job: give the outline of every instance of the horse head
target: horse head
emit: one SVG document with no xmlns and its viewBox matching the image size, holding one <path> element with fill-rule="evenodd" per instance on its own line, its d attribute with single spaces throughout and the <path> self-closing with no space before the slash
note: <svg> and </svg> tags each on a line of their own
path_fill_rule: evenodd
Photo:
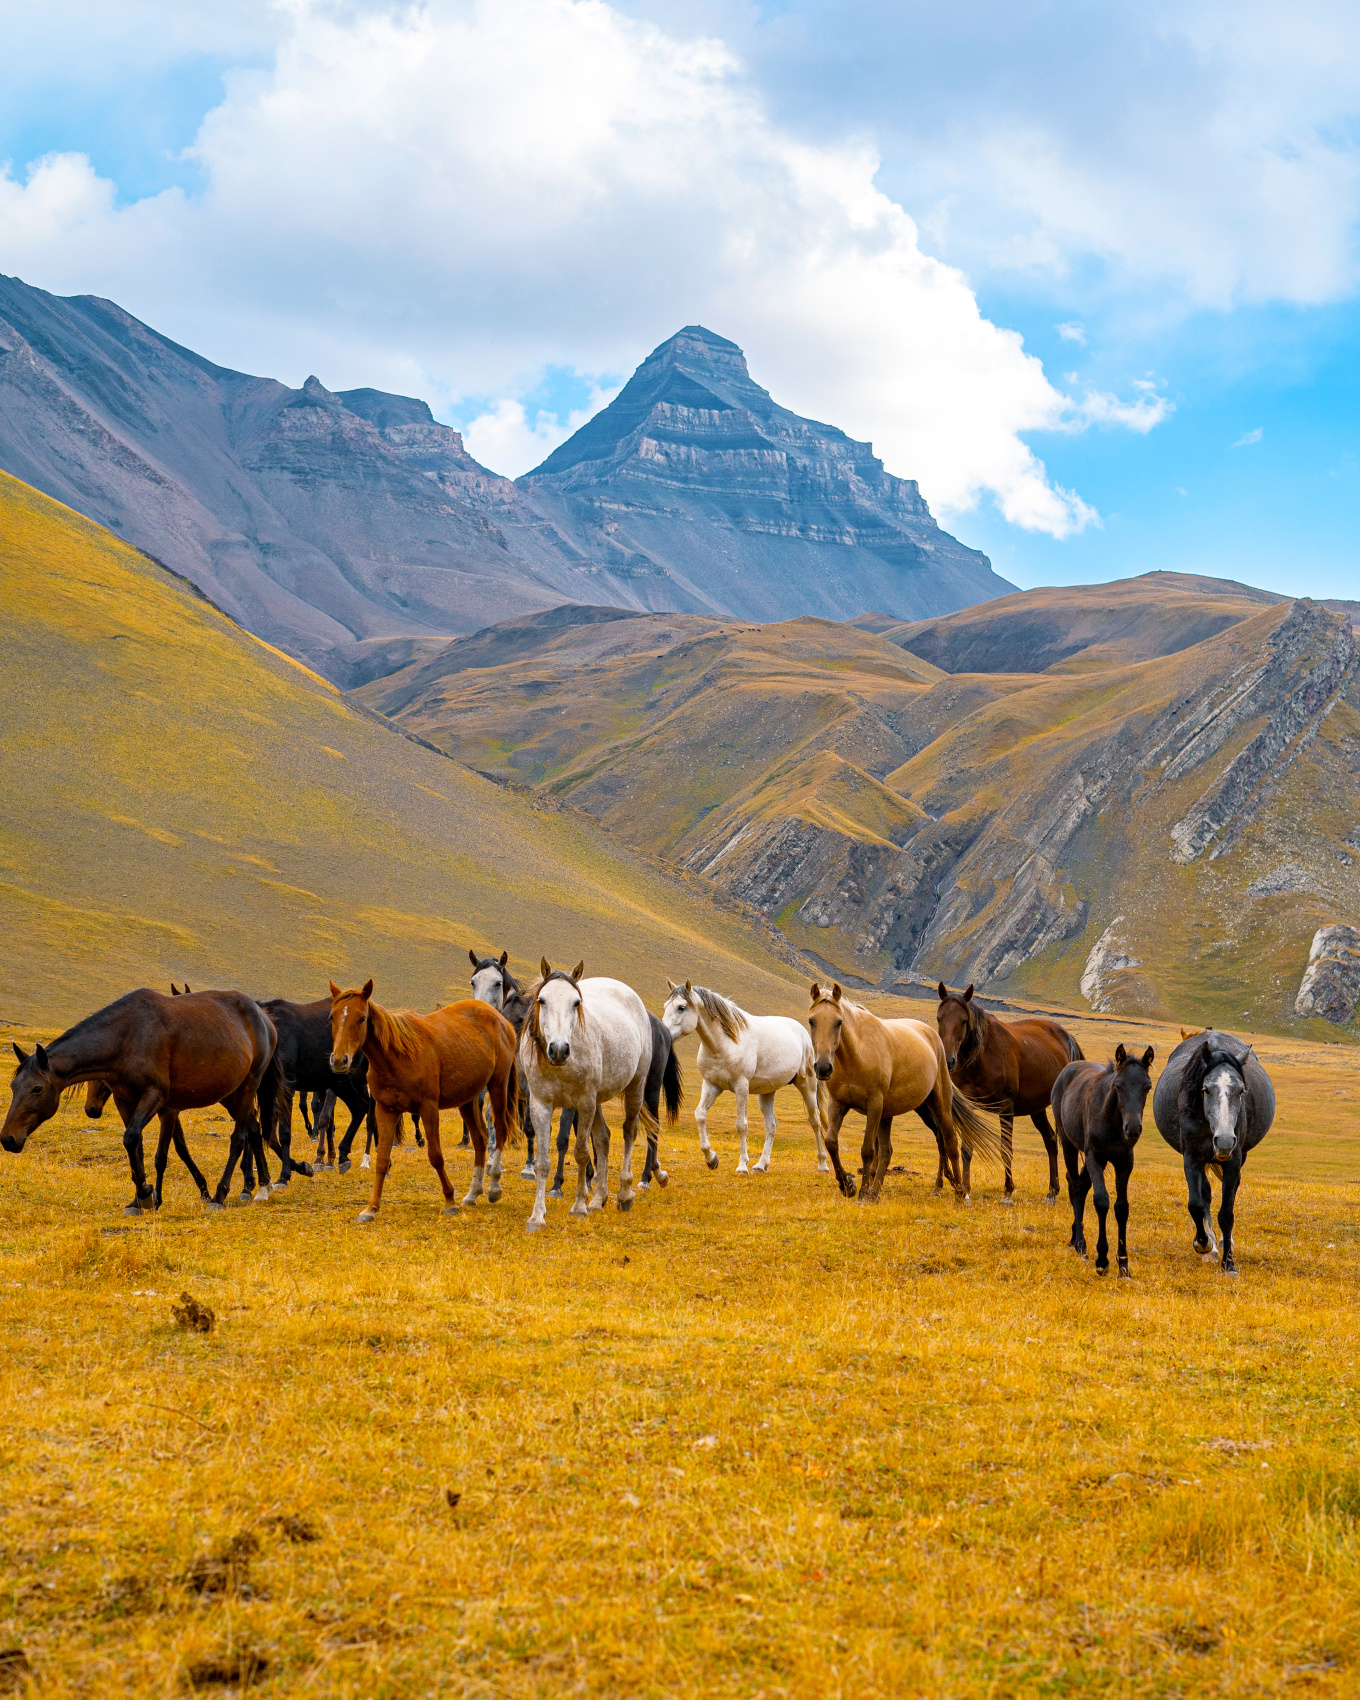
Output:
<svg viewBox="0 0 1360 1700">
<path fill-rule="evenodd" d="M 40 1043 L 32 1053 L 26 1053 L 15 1043 L 13 1048 L 20 1065 L 13 1078 L 11 1103 L 0 1133 L 0 1146 L 12 1153 L 21 1152 L 29 1136 L 36 1128 L 55 1114 L 60 1102 L 61 1089 L 52 1072 L 46 1050 Z"/>
<path fill-rule="evenodd" d="M 698 1024 L 698 1011 L 694 1000 L 692 983 L 688 976 L 682 987 L 667 979 L 669 990 L 663 1008 L 661 1022 L 673 1042 L 677 1041 L 683 1036 L 694 1032 Z"/>
<path fill-rule="evenodd" d="M 958 1064 L 973 1029 L 973 1005 L 974 985 L 970 983 L 962 994 L 950 992 L 942 980 L 938 985 L 939 1005 L 937 1009 L 937 1027 L 945 1051 L 948 1069 L 952 1072 Z"/>
<path fill-rule="evenodd" d="M 1150 1068 L 1155 1056 L 1154 1048 L 1149 1045 L 1141 1056 L 1127 1050 L 1122 1043 L 1117 1046 L 1114 1061 L 1114 1083 L 1125 1142 L 1131 1145 L 1141 1136 L 1145 1103 L 1151 1087 Z"/>
<path fill-rule="evenodd" d="M 1196 1057 L 1203 1070 L 1201 1097 L 1204 1114 L 1212 1133 L 1214 1161 L 1231 1158 L 1238 1144 L 1238 1128 L 1247 1099 L 1247 1087 L 1244 1074 L 1244 1062 L 1223 1051 L 1213 1049 L 1206 1039 Z"/>
<path fill-rule="evenodd" d="M 486 1003 L 499 1010 L 504 1010 L 508 978 L 505 972 L 509 952 L 503 952 L 498 960 L 493 956 L 479 957 L 476 952 L 470 949 L 469 954 L 473 969 L 471 980 L 474 999 Z"/>
<path fill-rule="evenodd" d="M 541 961 L 541 977 L 532 993 L 531 1035 L 539 1054 L 554 1066 L 561 1066 L 569 1060 L 571 1049 L 571 1036 L 583 1018 L 583 1002 L 579 987 L 584 968 L 582 960 L 570 974 L 563 970 L 553 970 L 545 957 Z"/>
<path fill-rule="evenodd" d="M 842 1038 L 844 1017 L 843 994 L 839 983 L 835 984 L 825 993 L 817 982 L 813 982 L 810 989 L 812 1005 L 807 1019 L 813 1042 L 815 1074 L 820 1081 L 827 1081 L 833 1073 L 835 1054 Z"/>
<path fill-rule="evenodd" d="M 356 1066 L 356 1058 L 362 1053 L 368 1033 L 370 1002 L 374 984 L 371 977 L 361 989 L 342 990 L 333 981 L 329 982 L 331 998 L 331 1027 L 332 1041 L 329 1064 L 335 1074 L 346 1074 Z"/>
<path fill-rule="evenodd" d="M 100 1119 L 112 1093 L 112 1086 L 108 1081 L 91 1079 L 87 1084 L 85 1107 L 85 1115 L 91 1119 Z"/>
</svg>

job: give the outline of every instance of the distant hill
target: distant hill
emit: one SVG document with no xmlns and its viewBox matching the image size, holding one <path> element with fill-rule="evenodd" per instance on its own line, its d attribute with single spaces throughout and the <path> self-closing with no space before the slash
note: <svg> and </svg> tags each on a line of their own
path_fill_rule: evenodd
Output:
<svg viewBox="0 0 1360 1700">
<path fill-rule="evenodd" d="M 814 620 L 697 630 L 652 615 L 611 626 L 559 626 L 528 645 L 523 624 L 486 633 L 359 693 L 361 698 L 468 763 L 570 801 L 623 838 L 710 880 L 777 922 L 792 944 L 862 984 L 936 975 L 1069 1005 L 1084 997 L 1101 1009 L 1286 1031 L 1305 1028 L 1292 1007 L 1316 929 L 1360 914 L 1360 650 L 1347 615 L 1209 580 L 1154 574 L 1087 592 L 1028 592 L 931 626 L 938 655 L 1011 662 L 1008 671 L 947 671 L 900 646 L 901 632 Z"/>
<path fill-rule="evenodd" d="M 746 375 L 740 350 L 705 331 L 683 332 L 653 353 L 615 402 L 518 486 L 475 462 L 457 432 L 434 421 L 426 402 L 362 387 L 334 394 L 313 376 L 299 390 L 217 366 L 96 296 L 59 297 L 0 277 L 0 468 L 113 530 L 186 576 L 243 626 L 348 686 L 410 659 L 425 639 L 464 634 L 510 617 L 571 602 L 771 620 L 809 611 L 840 618 L 875 601 L 904 619 L 949 611 L 1010 589 L 980 556 L 938 529 L 914 484 L 888 476 L 867 446 L 779 408 Z"/>
<path fill-rule="evenodd" d="M 181 980 L 299 998 L 323 995 L 327 980 L 375 976 L 380 999 L 421 1008 L 466 993 L 468 947 L 508 948 L 517 970 L 534 970 L 541 955 L 630 979 L 655 1007 L 667 970 L 704 977 L 757 1004 L 797 1009 L 802 982 L 764 932 L 705 894 L 711 889 L 655 867 L 573 811 L 540 806 L 423 747 L 343 699 L 330 684 L 242 631 L 179 578 L 72 511 L 0 473 L 0 595 L 5 615 L 5 761 L 0 767 L 0 914 L 6 950 L 0 1021 L 64 1024 L 134 986 Z"/>
</svg>

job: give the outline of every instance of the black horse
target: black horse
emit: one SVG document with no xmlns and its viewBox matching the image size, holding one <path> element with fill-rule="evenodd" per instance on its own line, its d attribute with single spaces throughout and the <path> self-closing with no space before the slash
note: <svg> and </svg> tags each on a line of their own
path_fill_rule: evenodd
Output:
<svg viewBox="0 0 1360 1700">
<path fill-rule="evenodd" d="M 314 1092 L 331 1093 L 350 1110 L 351 1122 L 339 1146 L 338 1167 L 341 1173 L 351 1168 L 350 1150 L 360 1123 L 366 1120 L 370 1141 L 376 1136 L 375 1112 L 367 1084 L 367 1058 L 360 1054 L 356 1066 L 343 1076 L 330 1069 L 331 1035 L 331 1002 L 329 998 L 304 1005 L 277 998 L 261 1003 L 277 1032 L 277 1055 L 283 1078 L 277 1094 L 265 1089 L 260 1096 L 261 1119 L 266 1142 L 278 1152 L 285 1165 L 281 1180 L 286 1180 L 290 1166 L 308 1176 L 314 1172 L 312 1164 L 290 1161 L 294 1095 Z M 248 1181 L 249 1155 L 243 1161 L 243 1177 Z M 319 1146 L 316 1167 L 325 1168 Z"/>
<path fill-rule="evenodd" d="M 1112 1163 L 1116 1179 L 1115 1214 L 1118 1232 L 1119 1278 L 1130 1278 L 1127 1249 L 1128 1185 L 1134 1162 L 1133 1150 L 1142 1132 L 1144 1108 L 1151 1086 L 1150 1068 L 1155 1056 L 1150 1045 L 1139 1058 L 1119 1044 L 1112 1063 L 1074 1062 L 1064 1068 L 1053 1085 L 1051 1104 L 1066 1164 L 1073 1217 L 1070 1245 L 1085 1258 L 1084 1208 L 1088 1191 L 1093 1193 L 1099 1223 L 1095 1268 L 1104 1275 L 1109 1267 L 1107 1224 L 1109 1198 L 1103 1170 Z"/>
<path fill-rule="evenodd" d="M 1194 1249 L 1203 1256 L 1217 1250 L 1209 1221 L 1213 1205 L 1207 1165 L 1217 1165 L 1221 1179 L 1221 1199 L 1218 1220 L 1222 1238 L 1221 1269 L 1226 1274 L 1236 1274 L 1232 1251 L 1235 1199 L 1247 1153 L 1263 1139 L 1274 1119 L 1275 1097 L 1271 1080 L 1249 1045 L 1232 1035 L 1212 1029 L 1187 1037 L 1175 1048 L 1158 1082 L 1153 1105 L 1156 1124 L 1165 1141 L 1182 1155 L 1188 1187 L 1188 1211 L 1195 1226 Z"/>
<path fill-rule="evenodd" d="M 661 1097 L 665 1093 L 667 1125 L 674 1126 L 683 1103 L 683 1080 L 671 1036 L 660 1020 L 649 1012 L 652 1035 L 652 1059 L 644 1089 L 644 1102 L 654 1120 L 659 1122 Z M 562 1198 L 565 1157 L 576 1120 L 575 1110 L 564 1109 L 561 1116 L 557 1142 L 557 1171 L 548 1197 Z M 648 1189 L 654 1175 L 662 1188 L 668 1184 L 668 1172 L 661 1168 L 658 1159 L 658 1142 L 655 1134 L 648 1134 L 647 1155 L 639 1185 Z M 588 1161 L 587 1183 L 593 1176 L 593 1164 Z"/>
</svg>

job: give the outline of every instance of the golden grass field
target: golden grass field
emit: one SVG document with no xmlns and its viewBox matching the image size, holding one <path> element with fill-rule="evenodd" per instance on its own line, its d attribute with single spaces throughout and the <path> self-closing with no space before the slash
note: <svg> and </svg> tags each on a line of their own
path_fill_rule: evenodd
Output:
<svg viewBox="0 0 1360 1700">
<path fill-rule="evenodd" d="M 928 1696 L 1354 1694 L 1360 1665 L 1360 1471 L 1355 1452 L 1357 1241 L 1360 1236 L 1360 1090 L 1351 1049 L 1263 1039 L 1281 1115 L 1243 1182 L 1235 1282 L 1193 1257 L 1180 1168 L 1149 1122 L 1132 1183 L 1132 1284 L 1099 1278 L 1067 1249 L 1068 1209 L 1040 1204 L 1045 1177 L 1037 1135 L 1020 1134 L 1016 1208 L 999 1206 L 999 1176 L 980 1176 L 971 1207 L 929 1197 L 934 1145 L 913 1118 L 897 1127 L 896 1173 L 876 1209 L 843 1202 L 816 1168 L 792 1093 L 784 1093 L 772 1174 L 736 1178 L 730 1096 L 714 1109 L 719 1171 L 704 1169 L 688 1112 L 664 1141 L 670 1188 L 583 1223 L 550 1204 L 549 1232 L 526 1238 L 530 1186 L 510 1177 L 503 1202 L 444 1218 L 424 1153 L 399 1150 L 377 1224 L 357 1226 L 367 1174 L 300 1179 L 271 1203 L 205 1216 L 173 1157 L 160 1219 L 124 1221 L 130 1182 L 115 1126 L 85 1122 L 75 1102 L 0 1165 L 4 1648 L 22 1648 L 36 1695 L 167 1695 L 234 1688 L 285 1696 L 555 1695 Z M 186 1117 L 191 1145 L 211 1177 L 225 1154 L 225 1120 L 208 1111 Z M 1088 1056 L 1126 1037 L 1170 1048 L 1165 1028 L 1078 1021 Z M 184 1289 L 218 1312 L 210 1335 L 181 1332 L 169 1309 Z"/>
</svg>

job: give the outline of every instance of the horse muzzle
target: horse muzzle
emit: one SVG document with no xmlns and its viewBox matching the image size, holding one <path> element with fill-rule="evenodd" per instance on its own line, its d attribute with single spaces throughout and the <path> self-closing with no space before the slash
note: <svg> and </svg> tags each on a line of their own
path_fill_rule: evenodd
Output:
<svg viewBox="0 0 1360 1700">
<path fill-rule="evenodd" d="M 1231 1133 L 1226 1135 L 1214 1134 L 1214 1161 L 1220 1161 L 1231 1157 L 1236 1149 L 1237 1145 L 1236 1135 Z"/>
<path fill-rule="evenodd" d="M 103 1114 L 103 1105 L 96 1107 L 87 1106 L 85 1110 L 86 1117 L 90 1119 L 101 1119 Z"/>
<path fill-rule="evenodd" d="M 330 1068 L 333 1073 L 343 1075 L 349 1072 L 352 1062 L 352 1057 L 342 1056 L 332 1052 L 328 1059 Z"/>
<path fill-rule="evenodd" d="M 570 1055 L 570 1045 L 566 1042 L 552 1042 L 547 1045 L 547 1056 L 550 1063 L 559 1066 L 567 1061 Z"/>
<path fill-rule="evenodd" d="M 956 1068 L 958 1060 L 958 1052 L 947 1055 L 947 1067 L 951 1072 Z"/>
<path fill-rule="evenodd" d="M 10 1153 L 20 1153 L 23 1149 L 27 1136 L 4 1135 L 0 1140 L 0 1146 Z"/>
<path fill-rule="evenodd" d="M 833 1070 L 832 1062 L 817 1060 L 814 1065 L 814 1071 L 818 1080 L 825 1081 L 831 1077 Z"/>
</svg>

